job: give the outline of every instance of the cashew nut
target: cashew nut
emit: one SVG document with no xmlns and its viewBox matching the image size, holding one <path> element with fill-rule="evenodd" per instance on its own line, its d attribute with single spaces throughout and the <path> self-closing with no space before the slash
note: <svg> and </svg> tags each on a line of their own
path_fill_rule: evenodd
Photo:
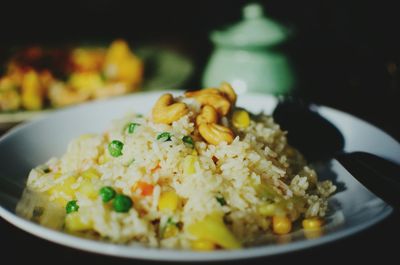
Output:
<svg viewBox="0 0 400 265">
<path fill-rule="evenodd" d="M 235 104 L 237 97 L 237 96 L 234 90 L 230 84 L 226 82 L 222 82 L 219 89 L 229 100 L 233 105 Z"/>
<path fill-rule="evenodd" d="M 170 124 L 183 116 L 188 113 L 188 109 L 185 103 L 180 102 L 174 103 L 174 100 L 172 95 L 168 93 L 161 96 L 158 100 L 154 106 L 152 110 L 153 121 L 157 123 L 161 123 Z"/>
<path fill-rule="evenodd" d="M 220 115 L 225 116 L 229 112 L 231 105 L 231 104 L 228 99 L 219 93 L 218 94 L 212 93 L 210 93 L 205 90 L 207 92 L 201 93 L 197 93 L 193 96 L 192 97 L 203 106 L 204 105 L 209 105 L 213 107 Z M 203 91 L 199 91 L 197 92 L 201 92 Z"/>
<path fill-rule="evenodd" d="M 209 105 L 215 108 L 220 115 L 225 116 L 230 111 L 231 105 L 235 104 L 237 96 L 232 87 L 227 83 L 223 82 L 219 89 L 215 88 L 209 88 L 201 90 L 195 91 L 186 92 L 185 95 L 186 97 L 193 98 L 202 105 Z"/>
<path fill-rule="evenodd" d="M 208 123 L 203 123 L 199 125 L 198 129 L 201 136 L 210 144 L 217 145 L 221 142 L 225 141 L 229 144 L 233 141 L 234 137 L 233 133 L 229 128 L 219 125 L 215 123 L 207 124 Z"/>
<path fill-rule="evenodd" d="M 199 125 L 203 123 L 217 123 L 218 119 L 218 115 L 216 111 L 212 106 L 206 105 L 202 108 L 202 109 L 198 116 L 196 118 L 196 124 Z"/>
</svg>

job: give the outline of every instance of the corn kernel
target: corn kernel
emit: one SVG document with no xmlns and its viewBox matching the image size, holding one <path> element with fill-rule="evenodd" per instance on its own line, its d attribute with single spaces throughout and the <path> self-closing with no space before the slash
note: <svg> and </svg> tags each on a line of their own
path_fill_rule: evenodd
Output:
<svg viewBox="0 0 400 265">
<path fill-rule="evenodd" d="M 286 234 L 290 232 L 292 227 L 292 224 L 288 217 L 282 216 L 273 216 L 272 222 L 273 228 L 273 232 L 280 235 Z"/>
<path fill-rule="evenodd" d="M 258 210 L 261 215 L 266 217 L 275 215 L 276 205 L 272 203 L 273 204 L 264 204 L 259 207 Z"/>
<path fill-rule="evenodd" d="M 302 221 L 302 225 L 304 229 L 309 230 L 316 230 L 320 229 L 323 223 L 323 221 L 319 218 L 314 217 L 312 218 L 307 218 Z"/>
<path fill-rule="evenodd" d="M 191 247 L 193 250 L 202 251 L 210 251 L 215 249 L 215 244 L 212 242 L 207 240 L 203 240 L 199 239 L 200 240 L 195 240 L 191 242 Z"/>
<path fill-rule="evenodd" d="M 189 155 L 187 156 L 186 156 L 183 162 L 183 168 L 184 174 L 189 175 L 194 174 L 196 172 L 195 167 L 195 162 L 197 161 L 197 157 L 193 155 Z"/>
<path fill-rule="evenodd" d="M 158 207 L 160 211 L 174 211 L 177 209 L 179 201 L 179 198 L 177 194 L 173 191 L 168 191 L 163 193 L 162 193 L 159 199 Z"/>
<path fill-rule="evenodd" d="M 238 110 L 233 113 L 232 120 L 233 125 L 237 128 L 247 128 L 250 124 L 250 118 L 249 113 L 243 110 Z"/>
<path fill-rule="evenodd" d="M 92 229 L 93 227 L 93 223 L 92 221 L 84 220 L 86 221 L 83 220 L 78 212 L 74 212 L 67 215 L 65 221 L 65 227 L 67 231 L 74 232 L 82 231 Z"/>
</svg>

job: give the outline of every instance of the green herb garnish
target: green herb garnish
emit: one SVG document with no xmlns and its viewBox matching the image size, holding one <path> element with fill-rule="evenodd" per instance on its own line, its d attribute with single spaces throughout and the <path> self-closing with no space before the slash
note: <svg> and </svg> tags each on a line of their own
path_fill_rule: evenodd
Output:
<svg viewBox="0 0 400 265">
<path fill-rule="evenodd" d="M 169 141 L 171 141 L 171 135 L 172 137 L 171 133 L 167 132 L 162 132 L 164 133 L 160 133 L 157 137 L 157 140 L 160 140 L 164 142 Z"/>
<path fill-rule="evenodd" d="M 160 234 L 164 237 L 165 234 L 168 228 L 168 227 L 173 226 L 178 227 L 178 224 L 177 223 L 173 221 L 172 217 L 169 217 L 165 223 L 161 228 Z"/>
<path fill-rule="evenodd" d="M 223 199 L 225 198 L 221 196 L 217 196 L 215 197 L 217 201 L 221 206 L 225 206 L 227 204 L 225 199 Z"/>
<path fill-rule="evenodd" d="M 183 136 L 182 141 L 186 144 L 192 148 L 194 148 L 194 142 L 192 137 L 190 136 Z"/>
<path fill-rule="evenodd" d="M 128 128 L 128 133 L 132 134 L 133 133 L 134 133 L 136 127 L 141 125 L 138 123 L 129 123 Z"/>
</svg>

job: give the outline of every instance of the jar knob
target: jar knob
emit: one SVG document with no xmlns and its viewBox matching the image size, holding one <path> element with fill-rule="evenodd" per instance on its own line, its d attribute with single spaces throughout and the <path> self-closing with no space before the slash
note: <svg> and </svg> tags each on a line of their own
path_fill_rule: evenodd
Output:
<svg viewBox="0 0 400 265">
<path fill-rule="evenodd" d="M 258 4 L 254 3 L 252 4 L 246 5 L 243 9 L 243 17 L 246 19 L 257 19 L 263 17 L 263 8 Z"/>
</svg>

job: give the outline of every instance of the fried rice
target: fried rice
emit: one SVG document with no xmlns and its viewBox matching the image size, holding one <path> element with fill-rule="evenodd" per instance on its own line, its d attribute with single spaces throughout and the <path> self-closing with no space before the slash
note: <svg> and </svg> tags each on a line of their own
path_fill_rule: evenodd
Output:
<svg viewBox="0 0 400 265">
<path fill-rule="evenodd" d="M 229 143 L 222 141 L 216 145 L 208 143 L 197 130 L 196 119 L 203 106 L 193 98 L 181 96 L 174 98 L 175 102 L 184 102 L 188 109 L 187 113 L 170 124 L 154 122 L 152 115 L 129 114 L 122 118 L 114 121 L 106 132 L 99 134 L 87 134 L 71 141 L 65 154 L 59 158 L 53 158 L 31 170 L 24 195 L 17 207 L 18 214 L 46 226 L 77 235 L 120 244 L 141 244 L 152 247 L 203 250 L 230 249 L 251 246 L 264 234 L 286 234 L 293 231 L 292 224 L 307 220 L 323 220 L 328 208 L 327 198 L 337 189 L 330 181 L 318 181 L 316 173 L 306 162 L 302 155 L 288 144 L 285 132 L 274 121 L 272 117 L 264 114 L 252 114 L 245 110 L 232 105 L 228 114 L 219 118 L 219 123 L 232 131 L 235 138 Z M 250 118 L 245 126 L 234 126 L 235 111 L 244 113 Z M 118 195 L 122 195 L 131 204 L 117 201 Z M 107 187 L 111 193 L 103 193 Z M 122 143 L 113 147 L 112 143 Z"/>
</svg>

